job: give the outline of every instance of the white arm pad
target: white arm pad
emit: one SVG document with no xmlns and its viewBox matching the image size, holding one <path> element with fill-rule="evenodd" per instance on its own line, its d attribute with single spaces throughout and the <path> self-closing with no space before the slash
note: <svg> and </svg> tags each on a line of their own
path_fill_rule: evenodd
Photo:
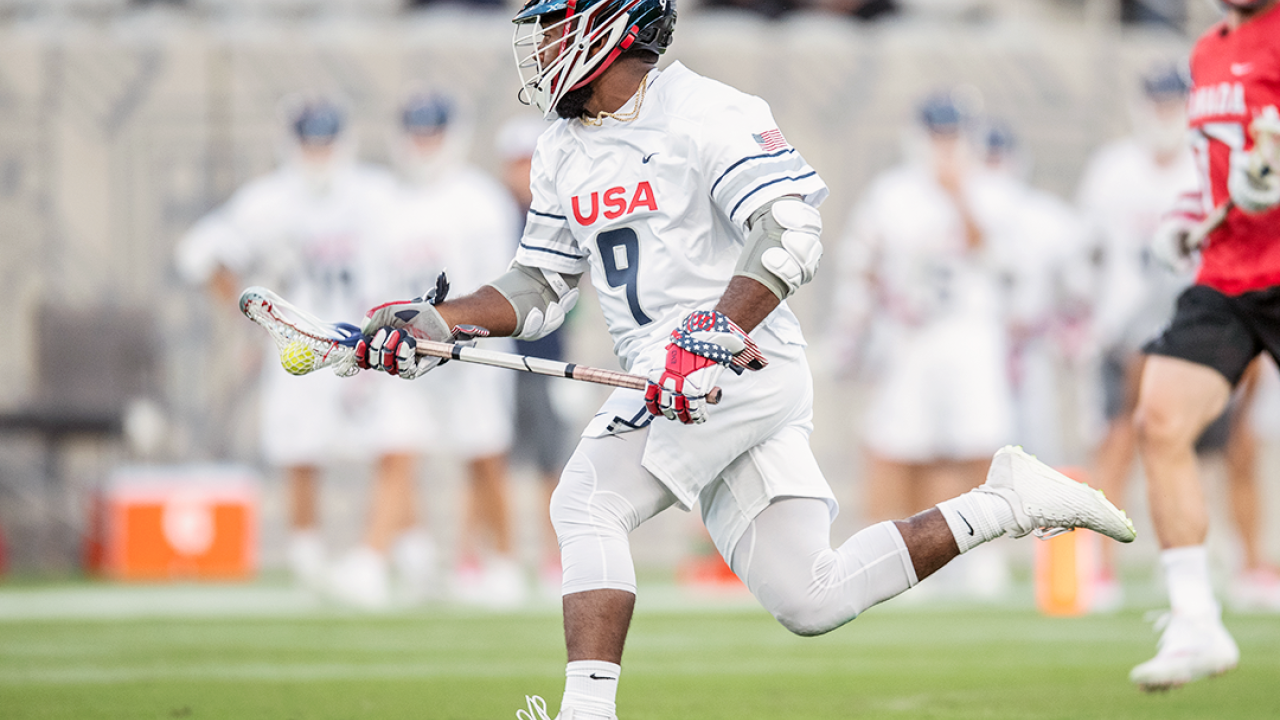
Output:
<svg viewBox="0 0 1280 720">
<path fill-rule="evenodd" d="M 578 296 L 577 286 L 581 278 L 580 274 L 566 275 L 540 268 L 529 267 L 513 261 L 508 272 L 489 284 L 503 295 L 511 304 L 517 316 L 517 324 L 513 337 L 522 340 L 536 340 L 549 334 L 561 326 L 568 312 L 575 306 Z"/>
<path fill-rule="evenodd" d="M 733 274 L 753 278 L 768 287 L 780 300 L 786 298 L 814 277 L 822 255 L 820 236 L 822 225 L 821 217 L 817 209 L 795 197 L 783 197 L 766 204 L 752 214 L 748 221 L 748 232 L 744 249 Z"/>
</svg>

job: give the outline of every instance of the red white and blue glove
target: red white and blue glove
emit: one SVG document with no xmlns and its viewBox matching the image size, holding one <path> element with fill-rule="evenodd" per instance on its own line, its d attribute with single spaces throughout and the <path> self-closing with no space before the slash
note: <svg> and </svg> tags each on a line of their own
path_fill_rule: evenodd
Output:
<svg viewBox="0 0 1280 720">
<path fill-rule="evenodd" d="M 446 361 L 439 358 L 417 355 L 417 341 L 421 339 L 439 342 L 463 342 L 488 335 L 488 331 L 477 326 L 460 325 L 450 329 L 434 306 L 444 301 L 450 287 L 445 273 L 441 272 L 434 287 L 423 296 L 406 301 L 396 301 L 377 306 L 368 312 L 361 330 L 363 336 L 356 346 L 356 365 L 362 369 L 380 370 L 407 379 L 415 379 Z"/>
<path fill-rule="evenodd" d="M 671 342 L 667 347 L 665 368 L 651 373 L 645 397 L 646 406 L 650 413 L 688 424 L 704 423 L 707 418 L 707 395 L 713 390 L 720 375 L 727 366 L 740 374 L 744 368 L 755 370 L 763 368 L 767 363 L 752 339 L 724 314 L 717 311 L 695 311 L 687 316 L 671 335 Z"/>
</svg>

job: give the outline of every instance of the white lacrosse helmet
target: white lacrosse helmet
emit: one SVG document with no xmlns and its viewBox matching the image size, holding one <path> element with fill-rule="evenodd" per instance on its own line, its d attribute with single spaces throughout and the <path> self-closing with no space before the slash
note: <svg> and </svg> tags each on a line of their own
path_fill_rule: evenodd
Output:
<svg viewBox="0 0 1280 720">
<path fill-rule="evenodd" d="M 513 48 L 522 84 L 520 101 L 536 106 L 548 118 L 554 117 L 556 106 L 566 93 L 585 86 L 601 74 L 627 49 L 645 49 L 661 54 L 671 42 L 676 17 L 675 0 L 529 0 L 513 20 L 516 26 Z"/>
</svg>

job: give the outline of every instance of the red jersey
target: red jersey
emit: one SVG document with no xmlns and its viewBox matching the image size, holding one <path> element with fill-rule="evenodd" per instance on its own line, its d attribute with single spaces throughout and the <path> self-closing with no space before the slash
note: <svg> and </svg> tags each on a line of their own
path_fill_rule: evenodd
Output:
<svg viewBox="0 0 1280 720">
<path fill-rule="evenodd" d="M 1227 201 L 1230 151 L 1253 148 L 1247 126 L 1265 106 L 1280 106 L 1280 4 L 1246 21 L 1233 31 L 1221 22 L 1200 37 L 1191 54 L 1192 90 L 1187 104 L 1193 139 L 1192 144 L 1201 176 L 1202 198 L 1206 214 Z M 1260 214 L 1248 214 L 1233 207 L 1222 224 L 1208 236 L 1196 282 L 1230 295 L 1280 285 L 1280 207 Z"/>
</svg>

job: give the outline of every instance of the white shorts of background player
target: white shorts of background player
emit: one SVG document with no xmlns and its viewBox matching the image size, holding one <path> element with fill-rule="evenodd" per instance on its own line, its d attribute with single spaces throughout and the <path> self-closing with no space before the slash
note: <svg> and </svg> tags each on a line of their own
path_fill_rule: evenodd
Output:
<svg viewBox="0 0 1280 720">
<path fill-rule="evenodd" d="M 327 370 L 303 376 L 291 376 L 280 367 L 273 346 L 271 357 L 265 361 L 261 384 L 259 432 L 264 459 L 273 466 L 321 465 L 340 460 L 364 460 L 372 457 L 367 447 L 363 447 L 362 438 L 366 410 L 381 378 L 367 377 L 341 378 Z"/>
<path fill-rule="evenodd" d="M 432 373 L 412 381 L 379 376 L 376 404 L 363 431 L 371 447 L 382 453 L 400 452 L 423 453 L 465 459 L 487 457 L 508 452 L 514 440 L 515 373 L 503 369 L 459 362 L 451 362 Z M 509 352 L 514 346 L 508 339 L 480 341 L 479 347 Z"/>
<path fill-rule="evenodd" d="M 941 318 L 921 327 L 901 328 L 893 341 L 889 342 L 884 374 L 877 384 L 866 421 L 865 441 L 869 449 L 887 458 L 903 462 L 928 462 L 941 459 L 975 459 L 988 457 L 993 449 L 1013 441 L 1014 404 L 1008 372 L 1007 344 L 1000 324 L 972 318 Z"/>
</svg>

